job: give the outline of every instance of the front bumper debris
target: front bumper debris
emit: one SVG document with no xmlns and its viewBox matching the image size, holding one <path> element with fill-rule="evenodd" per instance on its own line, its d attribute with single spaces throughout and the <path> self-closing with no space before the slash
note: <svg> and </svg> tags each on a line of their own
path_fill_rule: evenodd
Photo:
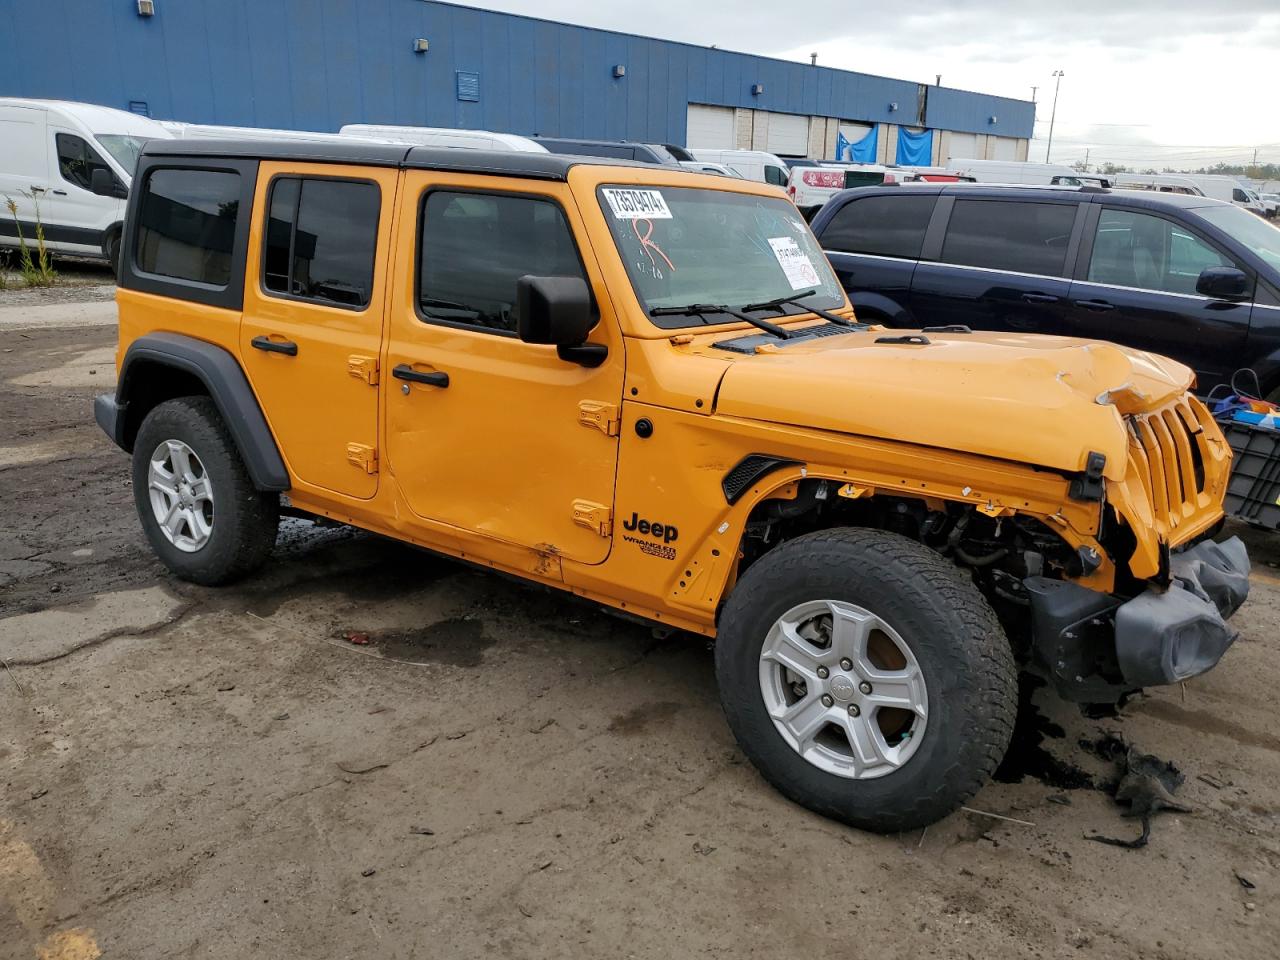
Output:
<svg viewBox="0 0 1280 960">
<path fill-rule="evenodd" d="M 1171 583 L 1167 589 L 1151 588 L 1127 601 L 1065 581 L 1033 576 L 1023 581 L 1030 598 L 1032 618 L 1032 651 L 1035 660 L 1064 698 L 1085 702 L 1104 702 L 1132 689 L 1180 682 L 1203 673 L 1215 666 L 1238 634 L 1225 622 L 1248 597 L 1250 565 L 1244 544 L 1234 536 L 1220 544 L 1208 540 L 1172 556 L 1170 563 Z"/>
</svg>

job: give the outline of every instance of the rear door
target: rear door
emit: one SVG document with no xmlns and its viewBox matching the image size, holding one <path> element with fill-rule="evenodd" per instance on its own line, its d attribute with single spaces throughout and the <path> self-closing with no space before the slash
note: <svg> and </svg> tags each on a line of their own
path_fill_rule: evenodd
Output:
<svg viewBox="0 0 1280 960">
<path fill-rule="evenodd" d="M 1005 199 L 990 197 L 972 198 L 946 195 L 941 202 L 951 204 L 949 215 L 939 204 L 946 223 L 936 217 L 920 262 L 913 275 L 909 305 L 919 325 L 965 325 L 975 329 L 1060 334 L 1067 320 L 1069 286 L 1067 265 L 1073 262 L 1079 235 L 1078 200 Z"/>
<path fill-rule="evenodd" d="M 1230 266 L 1244 270 L 1252 279 L 1253 273 L 1208 238 L 1176 218 L 1159 213 L 1098 204 L 1089 216 L 1077 274 L 1070 291 L 1070 328 L 1073 335 L 1109 340 L 1176 358 L 1196 370 L 1201 392 L 1227 379 L 1242 364 L 1249 331 L 1252 295 L 1245 301 L 1212 300 L 1195 292 L 1199 274 L 1209 267 Z"/>
<path fill-rule="evenodd" d="M 35 202 L 49 185 L 49 166 L 46 131 L 46 115 L 43 109 L 14 106 L 0 106 L 0 142 L 3 146 L 3 154 L 0 158 L 0 226 L 0 239 L 7 245 L 18 245 L 19 228 L 29 243 L 33 240 L 36 217 Z M 14 205 L 12 211 L 7 207 L 10 202 Z"/>
<path fill-rule="evenodd" d="M 289 467 L 299 484 L 357 499 L 370 499 L 376 491 L 383 458 L 377 448 L 379 359 L 397 174 L 396 169 L 284 162 L 262 162 L 257 182 L 239 344 L 242 362 Z"/>
<path fill-rule="evenodd" d="M 907 310 L 912 278 L 938 198 L 936 193 L 922 189 L 919 193 L 902 191 L 853 199 L 842 206 L 820 226 L 819 239 L 840 281 L 862 318 L 905 323 L 911 322 Z"/>
</svg>

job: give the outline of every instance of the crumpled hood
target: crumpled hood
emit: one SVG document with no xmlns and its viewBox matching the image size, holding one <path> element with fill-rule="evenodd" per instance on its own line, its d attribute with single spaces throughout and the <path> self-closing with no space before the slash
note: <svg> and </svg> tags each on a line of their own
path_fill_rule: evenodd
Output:
<svg viewBox="0 0 1280 960">
<path fill-rule="evenodd" d="M 874 330 L 825 337 L 737 356 L 721 382 L 716 408 L 718 414 L 888 439 L 972 453 L 1068 471 L 1083 471 L 1089 451 L 1106 454 L 1106 477 L 1119 480 L 1125 473 L 1127 437 L 1121 414 L 1143 412 L 1163 405 L 1189 388 L 1194 376 L 1188 367 L 1163 357 L 1102 342 L 1051 336 L 995 333 L 925 333 L 929 344 L 875 343 L 878 338 L 902 336 L 910 331 Z"/>
</svg>

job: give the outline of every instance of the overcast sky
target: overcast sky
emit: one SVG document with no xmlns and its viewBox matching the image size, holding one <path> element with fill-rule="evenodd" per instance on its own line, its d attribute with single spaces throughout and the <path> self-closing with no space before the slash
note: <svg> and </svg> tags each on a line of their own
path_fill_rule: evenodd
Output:
<svg viewBox="0 0 1280 960">
<path fill-rule="evenodd" d="M 815 50 L 824 65 L 925 82 L 941 72 L 944 85 L 1029 100 L 1038 85 L 1037 137 L 1030 156 L 1043 161 L 1053 94 L 1053 70 L 1064 70 L 1051 159 L 1067 163 L 1089 154 L 1090 163 L 1110 161 L 1133 166 L 1195 167 L 1216 162 L 1249 162 L 1256 147 L 1259 161 L 1280 162 L 1280 95 L 1274 75 L 1280 63 L 1280 0 L 958 0 L 905 3 L 828 0 L 740 0 L 712 5 L 678 0 L 487 0 L 469 4 L 580 24 L 803 61 Z"/>
</svg>

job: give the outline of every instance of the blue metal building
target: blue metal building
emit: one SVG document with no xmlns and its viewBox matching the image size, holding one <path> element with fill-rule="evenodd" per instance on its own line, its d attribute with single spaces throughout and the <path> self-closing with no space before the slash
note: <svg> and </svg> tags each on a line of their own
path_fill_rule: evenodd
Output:
<svg viewBox="0 0 1280 960">
<path fill-rule="evenodd" d="M 770 118 L 779 143 L 795 146 L 801 118 L 808 118 L 804 153 L 829 155 L 840 133 L 850 140 L 877 129 L 883 154 L 891 154 L 896 127 L 941 131 L 932 149 L 935 160 L 951 155 L 1022 159 L 1035 122 L 1033 103 L 828 68 L 423 0 L 43 0 L 12 12 L 0 34 L 0 95 L 83 100 L 189 122 L 333 131 L 350 122 L 466 127 L 524 134 L 659 141 L 679 144 L 771 147 Z M 942 150 L 947 140 L 961 152 Z"/>
</svg>

